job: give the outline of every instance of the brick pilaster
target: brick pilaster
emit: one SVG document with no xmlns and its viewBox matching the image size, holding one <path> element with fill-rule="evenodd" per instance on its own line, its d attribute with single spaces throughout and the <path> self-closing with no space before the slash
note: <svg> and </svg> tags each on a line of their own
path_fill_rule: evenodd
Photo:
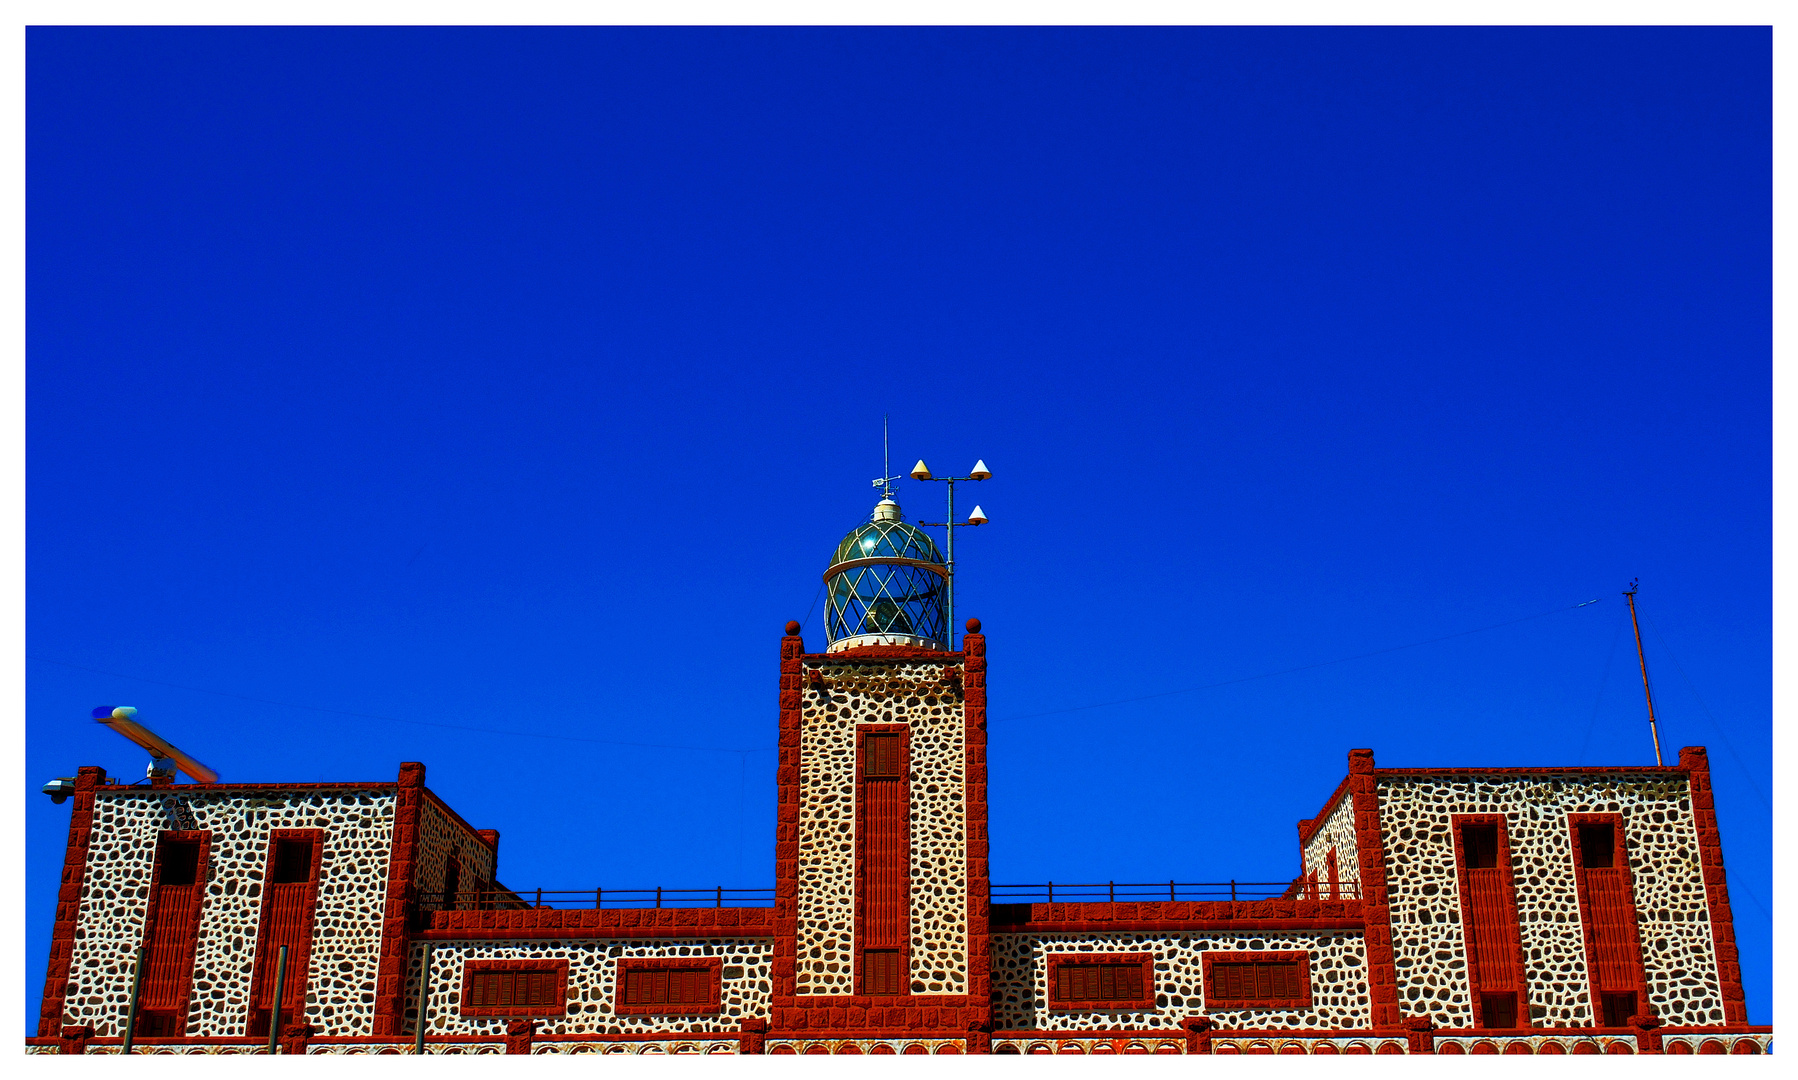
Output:
<svg viewBox="0 0 1798 1080">
<path fill-rule="evenodd" d="M 104 768 L 87 765 L 79 769 L 76 779 L 69 835 L 53 930 L 51 952 L 41 1004 L 38 1033 L 40 1037 L 53 1037 L 63 1033 L 62 1019 L 67 991 L 92 828 L 96 790 L 104 781 Z"/>
<path fill-rule="evenodd" d="M 1747 1016 L 1737 947 L 1706 749 L 1702 747 L 1685 747 L 1680 750 L 1679 767 L 1687 772 L 1694 817 L 1725 1022 L 1729 1024 L 1747 1024 Z"/>
<path fill-rule="evenodd" d="M 1383 835 L 1380 819 L 1373 750 L 1356 748 L 1349 753 L 1349 785 L 1355 819 L 1372 1011 L 1373 1028 L 1399 1028 L 1401 1021 L 1397 992 Z"/>
<path fill-rule="evenodd" d="M 415 904 L 415 881 L 420 818 L 424 792 L 425 765 L 410 761 L 400 766 L 394 813 L 393 839 L 389 865 L 378 970 L 373 1035 L 394 1036 L 404 1034 L 405 990 L 411 940 L 411 910 Z"/>
</svg>

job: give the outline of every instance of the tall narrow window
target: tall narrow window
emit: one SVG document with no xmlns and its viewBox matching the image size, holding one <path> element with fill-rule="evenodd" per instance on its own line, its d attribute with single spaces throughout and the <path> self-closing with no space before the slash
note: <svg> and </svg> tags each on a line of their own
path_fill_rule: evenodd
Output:
<svg viewBox="0 0 1798 1080">
<path fill-rule="evenodd" d="M 858 819 L 858 917 L 856 930 L 861 994 L 903 994 L 907 988 L 907 947 L 910 935 L 910 896 L 909 795 L 906 733 L 903 728 L 885 727 L 862 730 L 860 740 Z"/>
<path fill-rule="evenodd" d="M 1609 1027 L 1624 1027 L 1635 1013 L 1644 985 L 1633 890 L 1623 844 L 1622 816 L 1583 814 L 1570 816 L 1574 869 L 1585 949 L 1593 1022 Z"/>
<path fill-rule="evenodd" d="M 1479 1026 L 1490 1028 L 1518 1027 L 1519 1005 L 1524 999 L 1523 967 L 1514 890 L 1501 817 L 1494 815 L 1455 816 L 1455 844 L 1469 979 Z"/>
<path fill-rule="evenodd" d="M 144 943 L 149 949 L 136 1034 L 151 1037 L 171 1037 L 185 1034 L 199 918 L 204 898 L 204 865 L 209 844 L 209 833 L 165 832 L 158 841 Z"/>
<path fill-rule="evenodd" d="M 323 835 L 320 830 L 277 830 L 272 834 L 263 899 L 248 1033 L 254 1036 L 268 1035 L 271 1022 L 283 1028 L 304 1013 L 311 938 L 317 897 L 317 874 Z M 281 946 L 287 946 L 286 976 L 281 988 L 280 1017 L 272 1017 Z"/>
<path fill-rule="evenodd" d="M 457 853 L 452 851 L 447 855 L 443 879 L 443 888 L 442 905 L 445 910 L 455 910 L 460 889 L 460 861 Z"/>
</svg>

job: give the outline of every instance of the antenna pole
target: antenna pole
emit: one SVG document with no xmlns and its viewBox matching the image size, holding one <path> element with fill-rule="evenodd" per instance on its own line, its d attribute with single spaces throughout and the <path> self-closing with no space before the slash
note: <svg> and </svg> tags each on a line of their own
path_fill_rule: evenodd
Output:
<svg viewBox="0 0 1798 1080">
<path fill-rule="evenodd" d="M 1639 589 L 1638 581 L 1633 580 L 1630 589 L 1625 591 L 1630 610 L 1647 704 L 1649 720 L 1654 746 L 1657 767 L 1663 765 L 1663 760 L 1646 665 L 1645 657 L 1635 603 L 1635 597 Z"/>
<path fill-rule="evenodd" d="M 946 520 L 949 524 L 947 535 L 946 567 L 947 575 L 945 583 L 947 595 L 946 605 L 947 623 L 945 630 L 945 643 L 949 650 L 954 651 L 955 626 L 954 621 L 954 553 L 955 517 L 953 503 L 954 479 L 947 479 L 948 499 L 948 510 Z"/>
</svg>

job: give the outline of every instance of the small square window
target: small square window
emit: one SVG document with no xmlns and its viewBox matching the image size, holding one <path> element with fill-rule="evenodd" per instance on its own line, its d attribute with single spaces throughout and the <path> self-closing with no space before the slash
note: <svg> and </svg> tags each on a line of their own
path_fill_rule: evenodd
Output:
<svg viewBox="0 0 1798 1080">
<path fill-rule="evenodd" d="M 1582 868 L 1613 868 L 1615 864 L 1615 829 L 1611 823 L 1579 825 L 1578 830 Z"/>
<path fill-rule="evenodd" d="M 1601 1003 L 1603 1026 L 1610 1027 L 1625 1027 L 1629 1025 L 1630 1019 L 1636 1012 L 1636 994 L 1632 992 L 1607 992 L 1601 994 Z"/>
<path fill-rule="evenodd" d="M 1463 855 L 1467 869 L 1497 868 L 1498 863 L 1497 827 L 1493 825 L 1483 825 L 1469 824 L 1462 827 Z"/>
<path fill-rule="evenodd" d="M 311 840 L 276 840 L 271 880 L 273 884 L 305 883 L 311 880 L 313 847 Z"/>
</svg>

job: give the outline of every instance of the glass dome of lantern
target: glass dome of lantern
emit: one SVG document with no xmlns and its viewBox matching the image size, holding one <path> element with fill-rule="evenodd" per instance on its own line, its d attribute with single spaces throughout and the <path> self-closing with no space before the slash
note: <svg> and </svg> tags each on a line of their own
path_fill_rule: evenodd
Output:
<svg viewBox="0 0 1798 1080">
<path fill-rule="evenodd" d="M 947 649 L 946 584 L 948 568 L 934 541 L 919 528 L 903 521 L 898 504 L 888 497 L 877 504 L 869 521 L 849 533 L 840 543 L 824 576 L 827 592 L 825 626 L 829 652 L 874 645 Z"/>
</svg>

